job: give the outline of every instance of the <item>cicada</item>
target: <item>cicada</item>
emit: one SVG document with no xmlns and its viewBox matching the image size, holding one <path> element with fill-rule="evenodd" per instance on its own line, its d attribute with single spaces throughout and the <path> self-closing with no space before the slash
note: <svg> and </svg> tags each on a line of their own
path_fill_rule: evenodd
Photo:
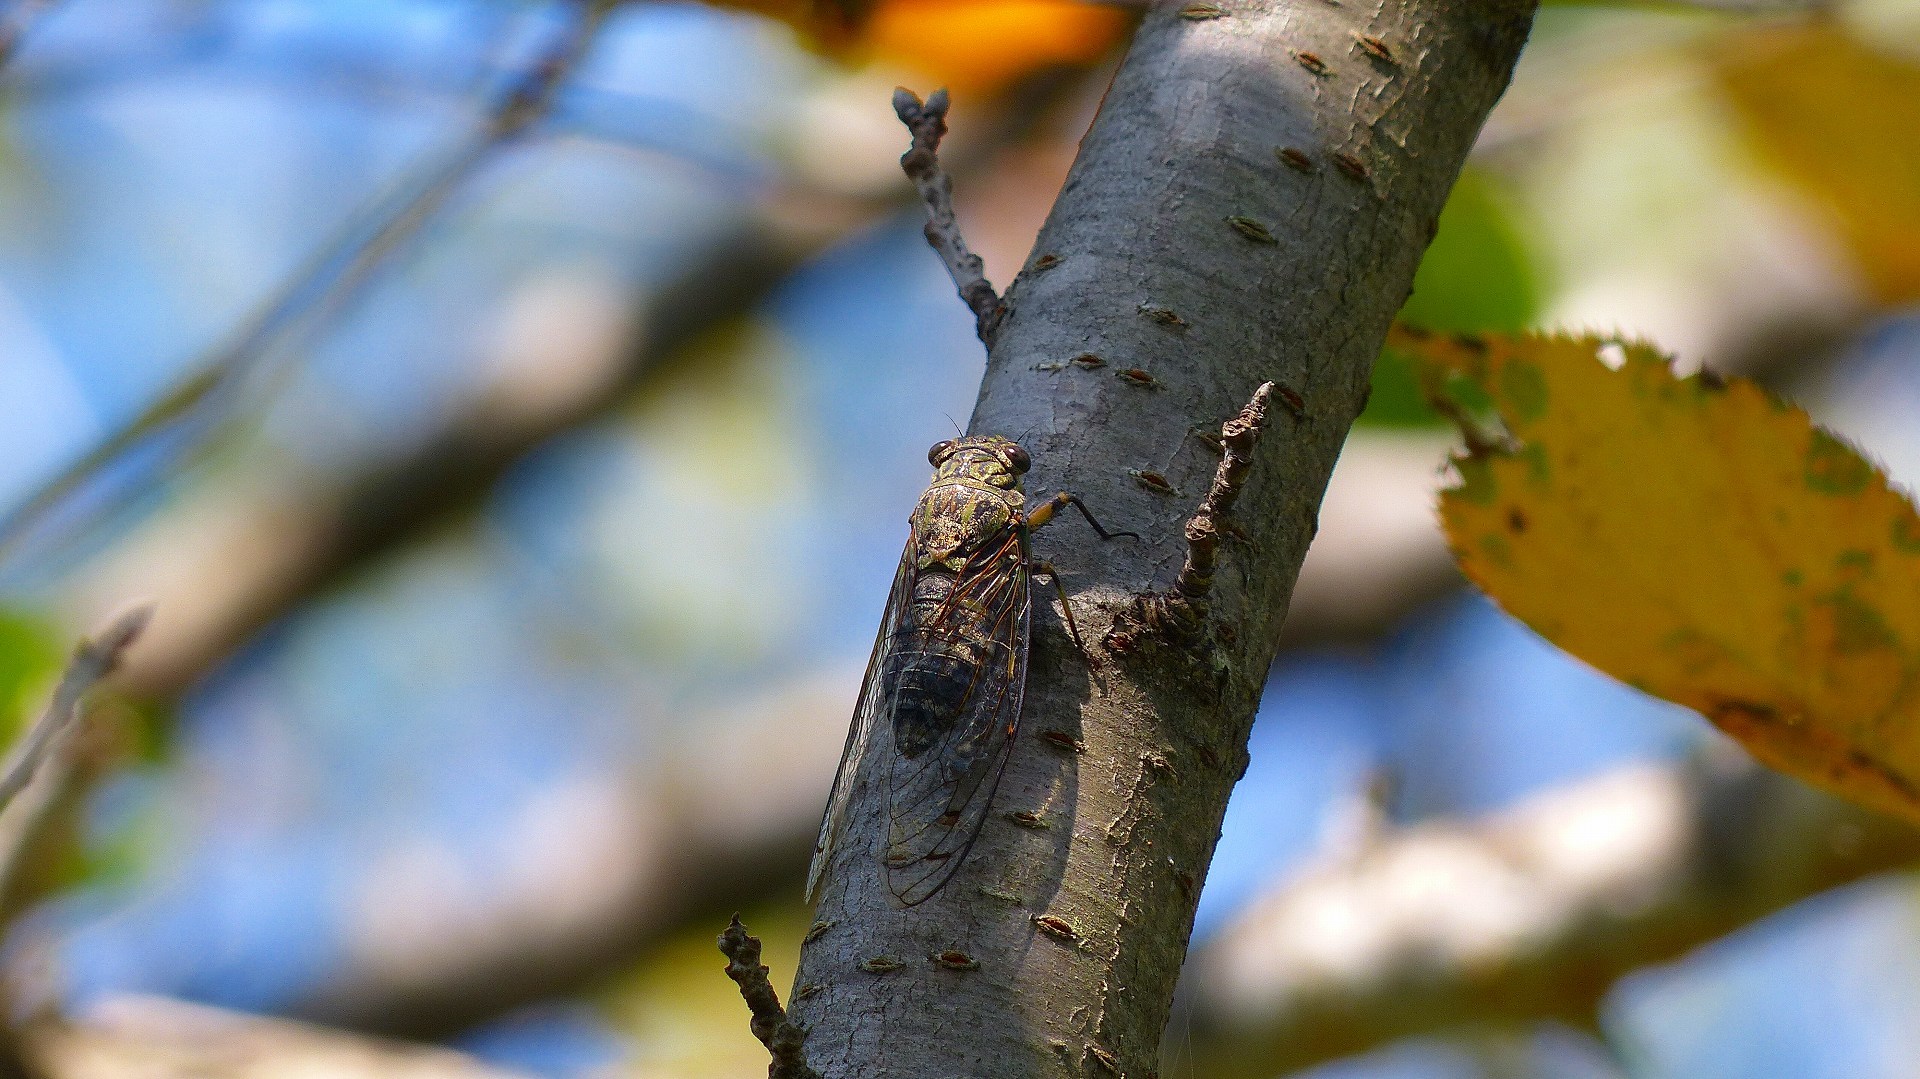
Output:
<svg viewBox="0 0 1920 1079">
<path fill-rule="evenodd" d="M 1104 540 L 1134 533 L 1105 531 L 1075 496 L 1061 492 L 1028 513 L 1021 478 L 1031 465 L 1028 453 L 1012 439 L 987 435 L 944 440 L 929 449 L 934 475 L 910 517 L 910 533 L 888 599 L 812 861 L 806 893 L 809 902 L 830 862 L 856 778 L 869 754 L 881 755 L 874 773 L 885 788 L 889 827 L 882 867 L 891 893 L 907 907 L 937 894 L 962 864 L 986 820 L 1021 718 L 1032 625 L 1031 583 L 1035 575 L 1054 577 L 1051 567 L 1032 560 L 1028 536 L 1066 506 L 1075 506 Z M 1076 645 L 1080 637 L 1061 591 L 1063 615 Z"/>
</svg>

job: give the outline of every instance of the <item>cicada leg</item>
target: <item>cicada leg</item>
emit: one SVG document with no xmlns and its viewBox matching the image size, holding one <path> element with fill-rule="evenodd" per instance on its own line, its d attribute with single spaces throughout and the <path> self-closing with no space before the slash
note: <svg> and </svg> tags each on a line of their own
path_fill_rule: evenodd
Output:
<svg viewBox="0 0 1920 1079">
<path fill-rule="evenodd" d="M 1032 564 L 1029 571 L 1032 576 L 1044 576 L 1051 580 L 1058 596 L 1066 625 L 1073 642 L 1085 661 L 1091 666 L 1097 666 L 1097 660 L 1087 649 L 1081 637 L 1063 586 L 1056 570 L 1050 563 L 1039 562 Z"/>
<path fill-rule="evenodd" d="M 1130 531 L 1109 532 L 1096 520 L 1079 498 L 1067 492 L 1059 492 L 1026 516 L 1023 523 L 1029 532 L 1047 524 L 1059 509 L 1067 505 L 1075 507 L 1104 541 L 1122 537 L 1139 538 L 1138 534 Z"/>
<path fill-rule="evenodd" d="M 1139 538 L 1137 533 L 1126 531 L 1108 532 L 1077 497 L 1067 492 L 1060 492 L 1026 515 L 1022 523 L 1026 531 L 1030 532 L 1047 524 L 1062 507 L 1069 505 L 1075 507 L 1104 541 L 1122 537 Z M 1087 649 L 1080 635 L 1063 585 L 1056 570 L 1050 563 L 1038 562 L 1031 565 L 1029 572 L 1035 576 L 1045 576 L 1051 580 L 1059 598 L 1067 627 L 1076 647 L 1089 666 L 1097 666 L 1097 660 Z"/>
</svg>

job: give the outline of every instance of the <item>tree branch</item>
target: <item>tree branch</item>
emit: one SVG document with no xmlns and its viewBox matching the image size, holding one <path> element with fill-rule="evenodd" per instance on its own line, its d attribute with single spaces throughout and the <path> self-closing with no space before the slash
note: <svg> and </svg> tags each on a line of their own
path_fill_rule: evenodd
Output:
<svg viewBox="0 0 1920 1079">
<path fill-rule="evenodd" d="M 958 227 L 953 201 L 951 179 L 940 165 L 936 152 L 947 131 L 946 118 L 950 103 L 945 89 L 934 92 L 924 104 L 909 89 L 896 88 L 892 102 L 896 113 L 912 134 L 911 148 L 901 159 L 902 169 L 915 186 L 929 214 L 924 234 L 930 246 L 940 255 L 962 299 L 976 316 L 976 333 L 989 350 L 993 347 L 1002 316 L 1001 299 L 984 275 L 984 262 L 969 249 Z"/>
<path fill-rule="evenodd" d="M 1666 960 L 1814 893 L 1920 858 L 1920 831 L 1801 786 L 1729 750 L 1682 765 L 1637 765 L 1549 791 L 1483 820 L 1433 822 L 1367 838 L 1290 878 L 1192 955 L 1186 976 L 1198 1073 L 1225 1079 L 1264 1079 L 1394 1039 L 1472 1025 L 1563 1019 L 1590 1026 L 1598 1004 L 1620 975 Z"/>
<path fill-rule="evenodd" d="M 1188 504 L 1168 491 L 1204 489 L 1214 458 L 1187 452 L 1189 430 L 1221 423 L 1264 381 L 1300 388 L 1302 420 L 1265 438 L 1238 507 L 1255 557 L 1226 563 L 1210 594 L 1222 645 L 1207 655 L 1150 645 L 1091 671 L 1046 612 L 1038 614 L 1023 717 L 994 805 L 1056 822 L 1041 830 L 995 815 L 945 889 L 910 910 L 891 900 L 879 868 L 889 824 L 881 753 L 859 777 L 816 918 L 828 927 L 803 946 L 794 1016 L 810 1029 L 809 1062 L 824 1075 L 1145 1075 L 1153 1070 L 1198 891 L 1231 785 L 1244 767 L 1246 735 L 1323 487 L 1366 390 L 1370 368 L 1473 136 L 1505 83 L 1531 21 L 1532 0 L 1396 0 L 1336 7 L 1317 0 L 1155 5 L 1140 28 L 1024 273 L 1012 287 L 970 431 L 1027 437 L 1035 495 L 1065 488 L 1143 541 L 1072 547 L 1083 531 L 1060 525 L 1034 536 L 1035 552 L 1070 579 L 1075 620 L 1096 639 L 1133 595 L 1163 587 L 1182 561 Z M 1277 156 L 1286 147 L 1343 166 L 1299 173 Z M 1392 61 L 1369 54 L 1355 34 L 1386 42 Z M 1133 478 L 1149 470 L 1166 478 L 1163 491 Z M 917 958 L 952 954 L 969 960 L 949 965 Z M 1102 365 L 1068 363 L 1091 353 Z"/>
<path fill-rule="evenodd" d="M 804 1031 L 789 1020 L 768 977 L 769 969 L 760 963 L 761 945 L 758 939 L 748 935 L 737 914 L 718 938 L 719 949 L 729 960 L 725 972 L 739 987 L 752 1015 L 751 1031 L 770 1052 L 769 1079 L 820 1079 L 807 1064 L 803 1051 Z"/>
<path fill-rule="evenodd" d="M 452 1035 L 504 1012 L 611 977 L 676 928 L 709 922 L 714 910 L 781 887 L 797 887 L 818 821 L 819 793 L 830 780 L 856 672 L 836 672 L 691 718 L 650 757 L 648 770 L 618 783 L 608 807 L 554 872 L 516 872 L 482 900 L 471 900 L 452 916 L 435 907 L 407 919 L 359 917 L 355 901 L 345 951 L 352 959 L 292 1010 L 299 1018 L 371 1032 L 422 1037 Z M 395 899 L 377 880 L 361 901 L 389 909 Z M 736 762 L 717 771 L 709 766 L 716 759 Z"/>
</svg>

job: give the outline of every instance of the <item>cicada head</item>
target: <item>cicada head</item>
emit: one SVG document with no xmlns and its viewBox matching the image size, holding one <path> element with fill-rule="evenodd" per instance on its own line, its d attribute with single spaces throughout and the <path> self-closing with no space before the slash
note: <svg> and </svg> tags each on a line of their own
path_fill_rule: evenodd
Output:
<svg viewBox="0 0 1920 1079">
<path fill-rule="evenodd" d="M 929 460 L 935 469 L 934 482 L 955 479 L 966 479 L 993 487 L 1017 490 L 1031 463 L 1028 453 L 1014 441 L 997 435 L 987 436 L 970 436 L 940 441 L 929 449 Z"/>
</svg>

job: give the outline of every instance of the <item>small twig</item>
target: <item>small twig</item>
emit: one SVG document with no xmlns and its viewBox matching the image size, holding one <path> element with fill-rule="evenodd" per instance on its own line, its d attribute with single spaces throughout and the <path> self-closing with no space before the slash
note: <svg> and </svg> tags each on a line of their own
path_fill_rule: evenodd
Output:
<svg viewBox="0 0 1920 1079">
<path fill-rule="evenodd" d="M 40 488 L 23 503 L 0 518 L 0 561 L 12 554 L 38 524 L 115 460 L 167 432 L 181 432 L 181 443 L 189 449 L 205 441 L 216 428 L 220 407 L 272 356 L 285 353 L 287 344 L 311 335 L 348 305 L 392 254 L 414 236 L 480 167 L 517 139 L 550 110 L 557 90 L 590 47 L 608 6 L 603 0 L 578 3 L 575 19 L 532 65 L 514 75 L 488 102 L 476 132 L 449 153 L 419 167 L 398 190 L 354 216 L 318 255 L 301 266 L 211 355 L 129 421 Z"/>
<path fill-rule="evenodd" d="M 804 1060 L 803 1045 L 806 1032 L 788 1018 L 768 977 L 769 969 L 760 962 L 761 942 L 749 935 L 736 914 L 718 940 L 719 950 L 729 958 L 726 974 L 736 982 L 752 1014 L 750 1028 L 755 1037 L 765 1045 L 772 1058 L 768 1071 L 769 1079 L 820 1079 Z"/>
<path fill-rule="evenodd" d="M 25 788 L 79 715 L 79 702 L 85 693 L 114 670 L 123 654 L 150 621 L 152 607 L 143 606 L 123 614 L 94 639 L 80 642 L 47 707 L 31 729 L 13 746 L 0 769 L 0 809 L 5 806 Z"/>
<path fill-rule="evenodd" d="M 936 151 L 947 130 L 946 117 L 950 103 L 946 89 L 936 91 L 923 103 L 912 91 L 897 87 L 892 100 L 896 113 L 912 134 L 912 146 L 901 159 L 902 170 L 914 184 L 929 214 L 923 235 L 941 257 L 963 300 L 976 315 L 976 335 L 991 350 L 1003 315 L 1000 297 L 984 275 L 984 261 L 967 247 L 956 220 L 950 176 L 940 167 Z"/>
<path fill-rule="evenodd" d="M 1218 447 L 1223 456 L 1205 498 L 1183 530 L 1189 548 L 1172 590 L 1136 596 L 1130 609 L 1121 611 L 1105 641 L 1110 649 L 1121 652 L 1131 650 L 1141 629 L 1153 628 L 1185 643 L 1200 640 L 1205 633 L 1221 533 L 1232 530 L 1226 519 L 1244 486 L 1252 461 L 1251 453 L 1266 422 L 1269 400 L 1276 391 L 1274 382 L 1261 384 L 1239 414 L 1222 424 Z"/>
<path fill-rule="evenodd" d="M 1222 425 L 1220 440 L 1224 452 L 1204 501 L 1184 528 L 1188 551 L 1172 592 L 1199 617 L 1205 617 L 1217 562 L 1219 520 L 1229 513 L 1243 488 L 1253 448 L 1265 424 L 1269 399 L 1275 388 L 1272 382 L 1263 383 L 1240 413 Z"/>
</svg>

